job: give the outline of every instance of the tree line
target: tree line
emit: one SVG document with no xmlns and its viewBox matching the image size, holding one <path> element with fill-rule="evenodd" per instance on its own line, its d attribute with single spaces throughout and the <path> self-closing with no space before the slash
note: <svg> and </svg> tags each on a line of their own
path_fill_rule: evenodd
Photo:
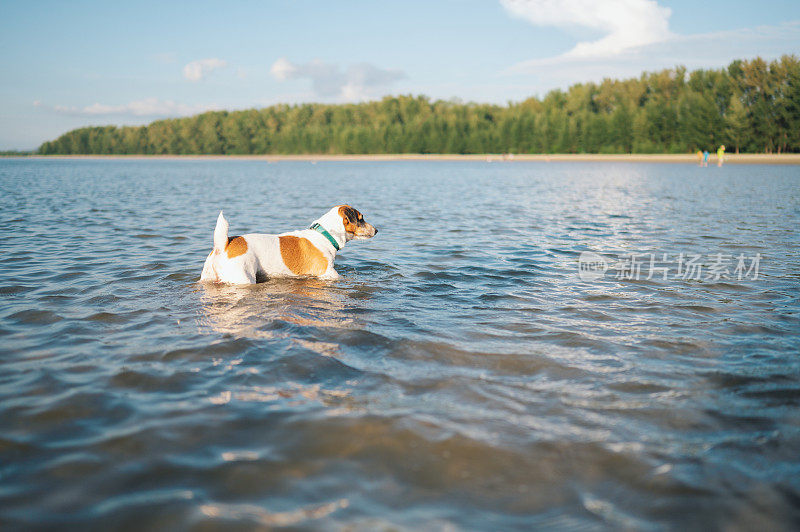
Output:
<svg viewBox="0 0 800 532">
<path fill-rule="evenodd" d="M 423 96 L 386 97 L 381 100 L 354 104 L 321 104 L 277 105 L 261 109 L 209 112 L 190 117 L 160 120 L 141 127 L 87 127 L 73 130 L 39 147 L 40 154 L 357 154 L 436 153 L 455 154 L 500 153 L 683 153 L 726 145 L 729 152 L 800 152 L 800 59 L 791 54 L 770 62 L 760 58 L 733 61 L 727 68 L 689 71 L 682 67 L 642 74 L 639 78 L 575 84 L 567 90 L 554 90 L 541 97 L 504 105 L 435 101 Z"/>
</svg>

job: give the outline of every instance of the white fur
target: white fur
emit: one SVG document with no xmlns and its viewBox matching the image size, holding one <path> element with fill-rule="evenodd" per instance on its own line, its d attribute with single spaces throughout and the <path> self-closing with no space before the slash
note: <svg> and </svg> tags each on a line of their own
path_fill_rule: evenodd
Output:
<svg viewBox="0 0 800 532">
<path fill-rule="evenodd" d="M 334 268 L 334 262 L 337 251 L 327 238 L 316 230 L 308 229 L 283 233 L 279 235 L 261 234 L 250 234 L 242 235 L 247 244 L 247 251 L 243 254 L 229 259 L 225 251 L 228 241 L 228 223 L 221 211 L 214 232 L 214 248 L 205 261 L 200 280 L 240 284 L 251 284 L 256 282 L 257 277 L 294 276 L 293 272 L 284 264 L 280 251 L 279 236 L 295 236 L 308 239 L 313 245 L 321 251 L 328 264 L 327 270 L 319 277 L 325 279 L 338 279 L 339 275 Z M 334 238 L 341 249 L 353 236 L 345 231 L 343 220 L 339 214 L 339 206 L 336 206 L 314 222 L 321 225 Z"/>
<path fill-rule="evenodd" d="M 227 221 L 224 217 L 221 210 L 217 220 L 217 223 L 213 235 L 214 251 L 223 252 L 228 242 L 228 233 L 229 225 Z"/>
</svg>

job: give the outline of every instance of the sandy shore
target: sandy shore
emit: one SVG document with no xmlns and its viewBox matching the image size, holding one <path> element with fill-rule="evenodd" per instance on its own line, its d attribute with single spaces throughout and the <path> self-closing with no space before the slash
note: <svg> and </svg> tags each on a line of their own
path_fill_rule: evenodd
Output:
<svg viewBox="0 0 800 532">
<path fill-rule="evenodd" d="M 513 155 L 489 154 L 480 155 L 434 154 L 387 154 L 385 155 L 81 155 L 59 156 L 29 156 L 35 159 L 87 159 L 164 160 L 261 160 L 269 162 L 290 161 L 451 161 L 520 162 L 636 162 L 698 164 L 697 156 L 693 154 L 628 154 L 612 155 L 590 154 Z M 800 154 L 725 154 L 724 164 L 800 164 Z M 715 154 L 709 157 L 709 165 L 715 165 L 717 161 Z"/>
</svg>

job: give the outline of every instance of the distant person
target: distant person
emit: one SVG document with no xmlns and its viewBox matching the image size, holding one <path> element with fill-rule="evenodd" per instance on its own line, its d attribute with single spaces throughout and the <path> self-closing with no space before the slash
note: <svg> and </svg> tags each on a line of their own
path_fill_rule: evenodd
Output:
<svg viewBox="0 0 800 532">
<path fill-rule="evenodd" d="M 718 148 L 717 153 L 717 165 L 721 167 L 723 164 L 725 148 L 725 145 L 722 145 Z"/>
<path fill-rule="evenodd" d="M 702 167 L 703 165 L 703 152 L 699 150 L 697 151 L 698 165 Z"/>
<path fill-rule="evenodd" d="M 702 166 L 708 166 L 709 153 L 708 150 L 704 150 L 703 153 L 703 162 Z"/>
</svg>

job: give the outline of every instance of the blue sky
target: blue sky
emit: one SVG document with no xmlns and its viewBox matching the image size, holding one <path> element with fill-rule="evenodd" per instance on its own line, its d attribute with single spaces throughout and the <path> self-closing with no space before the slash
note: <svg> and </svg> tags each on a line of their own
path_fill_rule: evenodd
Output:
<svg viewBox="0 0 800 532">
<path fill-rule="evenodd" d="M 276 103 L 361 101 L 391 94 L 425 94 L 434 98 L 503 103 L 517 101 L 577 82 L 638 75 L 642 71 L 684 65 L 690 68 L 722 67 L 735 58 L 776 57 L 786 53 L 800 54 L 800 3 L 796 0 L 731 1 L 605 0 L 462 0 L 201 2 L 0 1 L 0 149 L 31 149 L 73 128 L 87 125 L 140 124 L 168 116 L 184 116 L 210 109 L 239 109 L 268 106 Z"/>
</svg>

